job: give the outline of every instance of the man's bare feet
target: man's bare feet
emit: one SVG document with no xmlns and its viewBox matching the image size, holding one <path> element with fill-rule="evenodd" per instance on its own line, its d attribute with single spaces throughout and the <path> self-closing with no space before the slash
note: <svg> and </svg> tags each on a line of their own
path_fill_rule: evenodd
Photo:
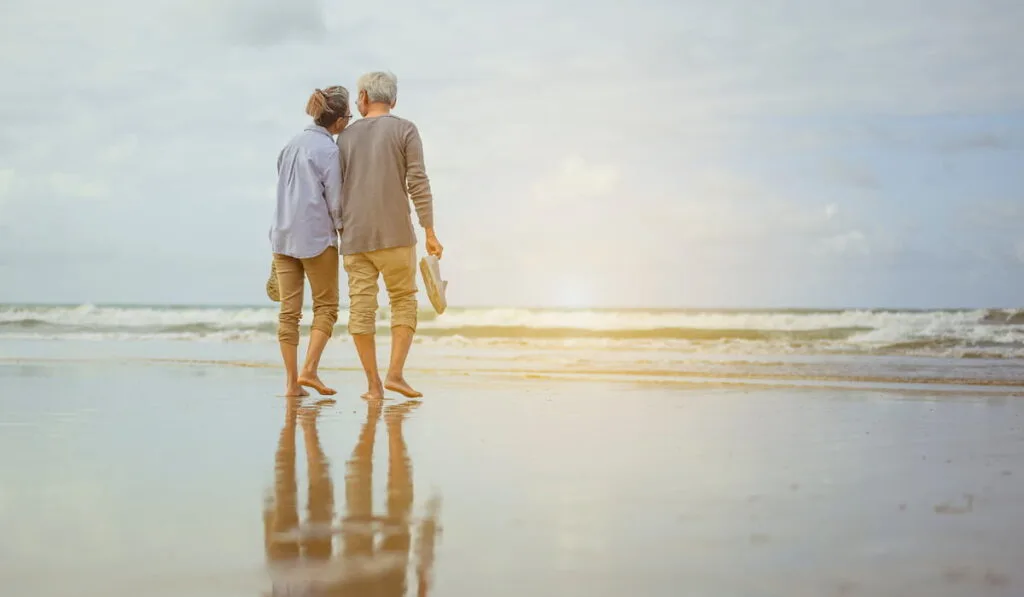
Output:
<svg viewBox="0 0 1024 597">
<path fill-rule="evenodd" d="M 408 398 L 418 398 L 424 395 L 414 389 L 401 377 L 393 378 L 389 377 L 384 384 L 385 389 L 399 393 Z"/>
<path fill-rule="evenodd" d="M 383 392 L 384 388 L 378 378 L 378 380 L 370 382 L 368 386 L 368 391 L 361 396 L 364 400 L 375 401 L 383 400 L 384 396 Z"/>
<path fill-rule="evenodd" d="M 300 385 L 296 384 L 294 385 L 289 385 L 286 389 L 284 396 L 287 397 L 304 397 L 310 394 Z"/>
<path fill-rule="evenodd" d="M 319 378 L 317 374 L 310 374 L 304 373 L 299 375 L 298 380 L 299 385 L 312 388 L 321 395 L 336 395 L 336 390 L 325 385 Z"/>
</svg>

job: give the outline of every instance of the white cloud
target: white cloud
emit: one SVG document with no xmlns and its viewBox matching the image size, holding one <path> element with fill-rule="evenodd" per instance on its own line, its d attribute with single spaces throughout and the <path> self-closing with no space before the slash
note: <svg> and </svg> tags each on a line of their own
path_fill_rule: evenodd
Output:
<svg viewBox="0 0 1024 597">
<path fill-rule="evenodd" d="M 835 252 L 841 254 L 849 254 L 866 255 L 870 253 L 870 247 L 867 239 L 864 233 L 859 230 L 852 230 L 841 234 L 829 237 L 823 240 L 822 244 L 827 251 Z"/>
<path fill-rule="evenodd" d="M 534 200 L 546 207 L 559 203 L 574 204 L 586 199 L 606 194 L 613 189 L 620 176 L 616 168 L 608 165 L 592 165 L 578 155 L 571 155 L 563 160 L 558 170 L 551 178 L 537 182 L 533 187 Z"/>
<path fill-rule="evenodd" d="M 1014 255 L 1017 261 L 1024 265 L 1024 239 L 1016 241 L 1014 244 Z"/>
<path fill-rule="evenodd" d="M 881 172 L 858 157 L 832 157 L 837 143 L 861 153 L 869 133 L 852 124 L 823 131 L 792 127 L 795 118 L 816 122 L 880 115 L 893 118 L 1006 113 L 1024 106 L 1024 78 L 1016 76 L 1024 5 L 1010 0 L 829 3 L 724 0 L 714 3 L 643 0 L 631 5 L 602 1 L 496 3 L 447 0 L 428 4 L 399 0 L 387 6 L 327 3 L 317 0 L 156 0 L 142 9 L 128 0 L 7 0 L 0 4 L 0 76 L 6 83 L 0 110 L 0 163 L 19 176 L 0 183 L 4 214 L 24 231 L 0 235 L 0 249 L 42 250 L 43 242 L 27 232 L 44 224 L 74 246 L 127 263 L 141 242 L 184 263 L 205 250 L 253 277 L 262 275 L 277 150 L 307 120 L 301 110 L 312 87 L 352 83 L 362 70 L 387 67 L 400 75 L 399 113 L 416 121 L 422 131 L 437 204 L 438 223 L 451 275 L 472 277 L 476 302 L 514 301 L 517 289 L 501 290 L 502 280 L 537 274 L 539 288 L 567 267 L 577 267 L 575 286 L 592 287 L 595 264 L 615 262 L 665 273 L 701 265 L 758 268 L 757 263 L 883 258 L 915 244 L 897 242 L 895 204 L 855 203 L 845 187 L 882 193 Z M 212 271 L 195 291 L 224 292 L 223 300 L 244 301 L 247 294 L 225 287 Z M 965 145 L 997 148 L 990 127 L 965 133 Z M 777 173 L 781 157 L 799 163 L 796 173 Z M 91 222 L 134 223 L 100 232 Z M 671 302 L 672 286 L 663 285 L 657 302 Z M 32 208 L 42 202 L 54 206 L 54 215 Z M 907 141 L 900 151 L 922 150 Z"/>
<path fill-rule="evenodd" d="M 284 2 L 277 0 L 188 0 L 174 6 L 182 25 L 194 31 L 196 27 L 205 27 L 208 33 L 216 39 L 256 46 L 266 46 L 291 41 L 308 42 L 321 40 L 328 33 L 325 25 L 324 4 L 323 0 L 291 0 Z"/>
<path fill-rule="evenodd" d="M 972 257 L 981 265 L 1016 265 L 1020 262 L 1024 243 L 1020 238 L 1021 230 L 1024 230 L 1024 201 L 981 201 L 975 200 L 964 204 L 954 211 L 954 224 L 949 231 L 949 235 L 945 242 Z"/>
<path fill-rule="evenodd" d="M 6 220 L 6 205 L 14 200 L 12 195 L 15 183 L 16 172 L 11 169 L 0 169 L 0 232 L 5 232 L 10 224 Z"/>
<path fill-rule="evenodd" d="M 98 159 L 100 163 L 111 166 L 118 166 L 126 163 L 135 155 L 139 148 L 139 139 L 137 135 L 133 134 L 128 134 L 113 141 L 113 143 L 102 149 L 99 154 Z"/>
<path fill-rule="evenodd" d="M 6 199 L 12 191 L 15 182 L 16 172 L 12 169 L 0 169 L 0 202 Z"/>
<path fill-rule="evenodd" d="M 61 199 L 102 199 L 110 194 L 105 182 L 85 179 L 73 174 L 59 172 L 51 173 L 49 178 L 50 186 L 55 197 Z"/>
</svg>

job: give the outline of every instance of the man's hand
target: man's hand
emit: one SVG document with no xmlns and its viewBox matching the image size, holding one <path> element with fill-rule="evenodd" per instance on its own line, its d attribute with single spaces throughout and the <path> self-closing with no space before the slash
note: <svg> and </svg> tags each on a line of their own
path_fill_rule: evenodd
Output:
<svg viewBox="0 0 1024 597">
<path fill-rule="evenodd" d="M 440 259 L 442 259 L 443 247 L 437 238 L 433 230 L 434 229 L 427 229 L 426 234 L 426 249 L 427 253 Z"/>
</svg>

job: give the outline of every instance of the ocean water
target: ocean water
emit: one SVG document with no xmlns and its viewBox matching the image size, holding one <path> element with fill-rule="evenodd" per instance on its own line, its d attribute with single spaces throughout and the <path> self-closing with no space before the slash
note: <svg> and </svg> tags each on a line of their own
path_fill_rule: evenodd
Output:
<svg viewBox="0 0 1024 597">
<path fill-rule="evenodd" d="M 856 382 L 951 383 L 997 386 L 1024 386 L 1024 310 L 592 310 L 496 308 L 454 308 L 441 315 L 422 311 L 417 342 L 422 366 L 443 370 L 478 370 L 496 372 L 556 372 L 583 375 L 633 375 L 647 378 L 808 379 Z M 127 357 L 215 359 L 270 364 L 275 362 L 277 306 L 203 306 L 1 305 L 0 310 L 0 344 L 4 358 L 62 355 L 73 345 L 76 356 L 96 345 L 107 346 L 99 352 Z M 382 309 L 377 326 L 385 342 L 388 330 L 388 312 Z M 341 311 L 335 337 L 344 343 L 346 312 Z M 308 310 L 301 321 L 305 329 L 313 319 Z"/>
</svg>

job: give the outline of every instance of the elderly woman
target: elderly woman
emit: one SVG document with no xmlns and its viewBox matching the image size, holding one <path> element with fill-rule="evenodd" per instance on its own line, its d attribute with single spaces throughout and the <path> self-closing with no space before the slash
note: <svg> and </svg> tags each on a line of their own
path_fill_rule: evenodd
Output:
<svg viewBox="0 0 1024 597">
<path fill-rule="evenodd" d="M 339 270 L 338 231 L 341 227 L 341 178 L 338 148 L 333 137 L 345 128 L 351 117 L 348 91 L 339 85 L 315 90 L 307 102 L 306 112 L 314 121 L 289 142 L 280 153 L 277 165 L 278 179 L 276 208 L 270 234 L 280 307 L 278 333 L 280 348 L 286 371 L 286 396 L 308 396 L 304 387 L 311 387 L 323 395 L 332 395 L 336 391 L 323 384 L 318 375 L 319 360 L 337 322 L 339 298 L 338 280 Z M 304 365 L 300 373 L 297 367 L 297 349 L 299 342 L 299 323 L 302 312 L 305 279 L 309 279 L 313 300 L 313 322 Z"/>
</svg>

